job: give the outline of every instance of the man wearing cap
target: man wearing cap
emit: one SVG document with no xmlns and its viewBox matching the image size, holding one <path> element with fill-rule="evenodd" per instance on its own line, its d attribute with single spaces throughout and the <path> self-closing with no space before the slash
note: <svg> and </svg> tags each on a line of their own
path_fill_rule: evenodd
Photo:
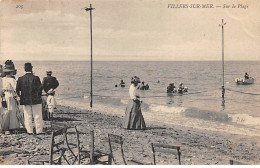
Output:
<svg viewBox="0 0 260 168">
<path fill-rule="evenodd" d="M 44 76 L 42 86 L 43 84 L 43 90 L 47 93 L 47 97 L 45 96 L 43 96 L 43 102 L 44 106 L 43 111 L 44 120 L 49 119 L 50 119 L 50 116 L 53 115 L 54 107 L 55 109 L 56 102 L 54 98 L 55 93 L 55 89 L 59 86 L 59 83 L 56 78 L 52 76 L 52 71 L 46 71 L 47 77 L 45 77 Z"/>
<path fill-rule="evenodd" d="M 24 114 L 25 126 L 28 134 L 33 134 L 32 116 L 34 119 L 36 130 L 36 134 L 41 134 L 43 131 L 42 107 L 42 101 L 41 97 L 42 91 L 42 87 L 40 79 L 38 76 L 33 75 L 32 71 L 32 67 L 31 63 L 27 62 L 29 63 L 25 63 L 24 67 L 26 74 L 18 78 L 16 89 L 17 94 L 20 98 L 20 106 L 21 104 L 24 112 Z"/>
<path fill-rule="evenodd" d="M 47 77 L 44 77 L 43 80 L 43 89 L 47 94 L 48 92 L 48 91 L 52 89 L 53 90 L 55 90 L 59 85 L 59 83 L 56 78 L 52 76 L 52 71 L 46 71 Z"/>
</svg>

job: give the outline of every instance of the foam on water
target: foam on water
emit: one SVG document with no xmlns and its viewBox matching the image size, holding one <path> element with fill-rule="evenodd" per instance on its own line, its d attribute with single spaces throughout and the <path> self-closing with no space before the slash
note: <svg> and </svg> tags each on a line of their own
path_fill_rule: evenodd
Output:
<svg viewBox="0 0 260 168">
<path fill-rule="evenodd" d="M 235 121 L 236 115 L 231 115 L 232 120 L 229 122 L 223 122 L 205 119 L 198 117 L 191 116 L 192 118 L 184 114 L 191 113 L 198 113 L 199 109 L 191 108 L 191 109 L 180 107 L 164 107 L 153 105 L 152 110 L 144 111 L 143 114 L 146 122 L 162 124 L 175 125 L 195 128 L 204 130 L 213 131 L 223 132 L 227 133 L 244 135 L 251 136 L 255 136 L 260 137 L 258 129 L 247 127 L 238 127 L 230 122 Z M 101 113 L 108 114 L 116 115 L 120 117 L 124 116 L 125 112 L 125 106 L 111 106 L 103 104 L 98 104 L 96 103 L 92 109 L 92 111 L 96 111 Z M 89 103 L 83 102 L 78 102 L 67 100 L 57 100 L 57 104 L 73 107 L 84 110 L 90 110 Z M 255 123 L 259 123 L 258 119 L 254 119 L 250 117 L 243 117 L 246 118 L 253 119 Z M 206 113 L 202 110 L 201 116 Z"/>
<path fill-rule="evenodd" d="M 127 104 L 129 100 L 125 99 L 121 99 L 121 103 L 125 105 Z"/>
<path fill-rule="evenodd" d="M 187 109 L 184 107 L 175 107 L 163 105 L 153 104 L 151 104 L 149 108 L 150 111 L 157 112 L 166 113 L 164 114 L 169 113 L 173 114 L 178 113 L 182 113 Z"/>
</svg>

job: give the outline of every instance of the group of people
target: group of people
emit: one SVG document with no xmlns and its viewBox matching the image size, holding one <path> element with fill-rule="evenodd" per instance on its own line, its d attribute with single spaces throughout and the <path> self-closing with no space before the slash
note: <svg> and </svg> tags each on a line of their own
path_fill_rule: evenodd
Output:
<svg viewBox="0 0 260 168">
<path fill-rule="evenodd" d="M 10 60 L 6 60 L 4 67 L 0 66 L 1 70 L 0 87 L 1 94 L 0 113 L 0 130 L 3 132 L 7 131 L 9 132 L 18 129 L 21 125 L 25 127 L 28 134 L 33 134 L 33 122 L 34 120 L 36 130 L 36 134 L 43 134 L 43 125 L 42 94 L 42 90 L 44 90 L 48 96 L 47 101 L 49 112 L 53 112 L 53 109 L 55 105 L 54 97 L 55 91 L 59 84 L 56 78 L 51 76 L 52 72 L 47 70 L 47 77 L 44 78 L 42 84 L 39 77 L 34 75 L 32 70 L 33 68 L 32 64 L 28 62 L 24 64 L 25 74 L 16 80 L 15 76 L 17 72 L 14 63 Z"/>
<path fill-rule="evenodd" d="M 183 83 L 180 83 L 178 88 L 177 89 L 174 85 L 174 83 L 170 83 L 168 87 L 167 85 L 167 93 L 175 93 L 176 92 L 181 93 L 189 91 L 188 90 L 188 88 L 187 87 L 183 87 Z"/>
<path fill-rule="evenodd" d="M 125 83 L 122 79 L 119 85 L 121 87 L 125 87 Z M 116 83 L 115 87 L 119 86 L 117 85 Z"/>
<path fill-rule="evenodd" d="M 148 90 L 149 89 L 149 85 L 144 83 L 144 80 L 141 84 L 141 85 L 138 86 L 138 89 L 143 90 Z"/>
<path fill-rule="evenodd" d="M 149 85 L 147 83 L 146 85 L 144 81 L 142 81 L 140 85 L 138 83 L 137 89 L 142 90 L 148 90 L 149 89 Z M 115 87 L 121 86 L 119 87 L 125 87 L 125 83 L 122 79 L 119 85 L 116 84 Z"/>
<path fill-rule="evenodd" d="M 140 80 L 140 78 L 136 76 L 135 76 L 131 78 L 131 84 L 129 89 L 129 93 L 130 99 L 127 106 L 125 111 L 125 115 L 123 121 L 123 128 L 126 129 L 135 130 L 146 129 L 146 125 L 143 117 L 141 109 L 141 105 L 142 101 L 141 102 L 140 96 L 138 90 L 139 88 L 141 91 L 139 83 L 141 83 Z M 187 87 L 183 87 L 183 83 L 180 83 L 178 88 L 177 89 L 174 85 L 174 83 L 170 83 L 168 87 L 167 88 L 167 93 L 171 93 L 178 92 L 178 93 L 187 92 L 188 88 Z M 141 86 L 145 86 L 143 81 Z"/>
</svg>

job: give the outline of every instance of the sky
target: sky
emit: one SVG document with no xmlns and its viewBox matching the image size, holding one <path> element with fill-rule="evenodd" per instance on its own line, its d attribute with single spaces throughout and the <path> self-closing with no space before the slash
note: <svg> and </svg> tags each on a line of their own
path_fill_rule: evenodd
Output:
<svg viewBox="0 0 260 168">
<path fill-rule="evenodd" d="M 90 13 L 81 8 L 89 7 L 90 2 L 95 9 L 92 11 L 93 21 L 93 61 L 198 61 L 203 60 L 208 61 L 221 60 L 222 56 L 222 31 L 220 25 L 222 18 L 227 23 L 224 28 L 224 46 L 225 60 L 260 60 L 260 1 L 256 0 L 231 0 L 227 1 L 213 0 L 163 0 L 133 0 L 129 1 L 121 0 L 54 0 L 43 0 L 39 1 L 33 0 L 0 0 L 0 60 L 10 59 L 15 60 L 47 60 L 70 61 L 90 60 Z M 209 9 L 203 8 L 168 8 L 168 4 L 208 4 L 214 4 L 214 8 Z M 230 5 L 236 5 L 241 4 L 248 7 L 246 9 L 242 8 L 224 9 L 223 4 Z M 222 6 L 220 9 L 215 6 Z"/>
</svg>

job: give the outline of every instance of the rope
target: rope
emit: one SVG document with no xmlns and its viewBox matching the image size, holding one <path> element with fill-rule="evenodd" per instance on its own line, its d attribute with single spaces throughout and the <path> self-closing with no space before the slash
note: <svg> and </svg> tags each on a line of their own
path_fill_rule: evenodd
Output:
<svg viewBox="0 0 260 168">
<path fill-rule="evenodd" d="M 239 93 L 253 95 L 260 95 L 260 94 L 256 93 L 251 93 L 240 91 L 238 91 L 230 89 L 225 89 L 227 90 Z"/>
</svg>

